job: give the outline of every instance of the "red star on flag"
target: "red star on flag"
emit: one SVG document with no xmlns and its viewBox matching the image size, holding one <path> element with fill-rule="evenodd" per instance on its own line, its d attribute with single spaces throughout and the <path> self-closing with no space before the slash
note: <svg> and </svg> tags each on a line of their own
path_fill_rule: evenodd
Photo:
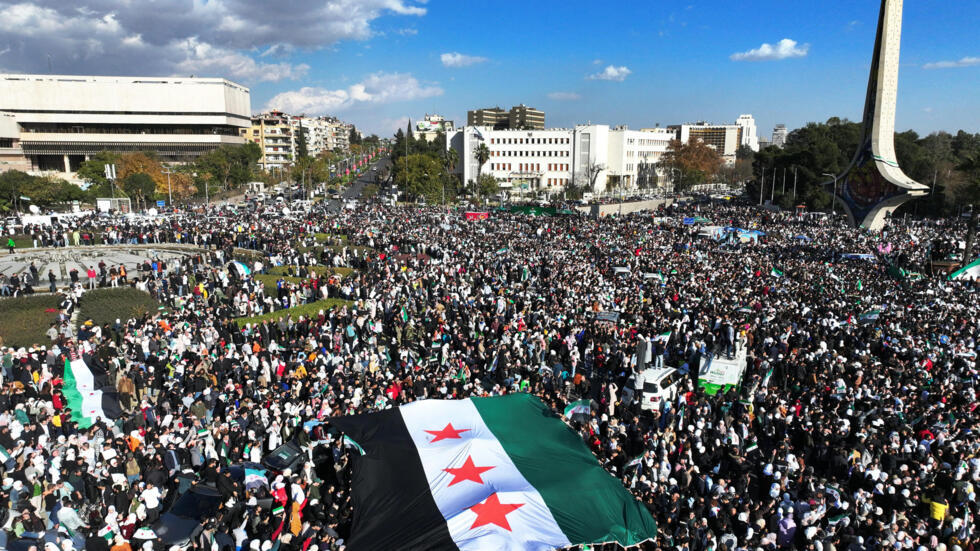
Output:
<svg viewBox="0 0 980 551">
<path fill-rule="evenodd" d="M 498 494 L 494 493 L 487 498 L 483 503 L 479 503 L 469 508 L 478 515 L 470 529 L 489 524 L 494 524 L 507 530 L 511 531 L 506 515 L 524 505 L 523 503 L 517 504 L 500 504 Z"/>
<path fill-rule="evenodd" d="M 483 484 L 481 474 L 494 468 L 493 466 L 477 467 L 474 463 L 471 456 L 468 456 L 462 467 L 452 468 L 445 468 L 444 471 L 451 474 L 455 478 L 447 485 L 450 486 L 468 480 Z"/>
<path fill-rule="evenodd" d="M 443 430 L 428 430 L 424 431 L 436 437 L 429 443 L 434 443 L 446 439 L 461 439 L 461 433 L 469 431 L 471 429 L 455 429 L 450 422 Z"/>
</svg>

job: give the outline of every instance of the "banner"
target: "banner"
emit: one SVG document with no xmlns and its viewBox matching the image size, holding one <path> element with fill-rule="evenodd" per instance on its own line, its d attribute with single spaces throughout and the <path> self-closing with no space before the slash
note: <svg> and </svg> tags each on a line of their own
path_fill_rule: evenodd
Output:
<svg viewBox="0 0 980 551">
<path fill-rule="evenodd" d="M 463 217 L 467 220 L 484 220 L 489 218 L 489 212 L 465 212 Z"/>
</svg>

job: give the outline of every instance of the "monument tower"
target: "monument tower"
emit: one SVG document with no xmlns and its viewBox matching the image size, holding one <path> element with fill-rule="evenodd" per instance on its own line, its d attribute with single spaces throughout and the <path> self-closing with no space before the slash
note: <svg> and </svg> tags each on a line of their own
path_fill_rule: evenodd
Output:
<svg viewBox="0 0 980 551">
<path fill-rule="evenodd" d="M 876 230 L 881 228 L 887 215 L 908 200 L 925 194 L 929 188 L 907 177 L 898 164 L 894 149 L 894 132 L 898 77 L 903 0 L 882 0 L 863 117 L 862 137 L 852 162 L 837 179 L 842 183 L 837 199 L 842 203 L 852 223 Z"/>
</svg>

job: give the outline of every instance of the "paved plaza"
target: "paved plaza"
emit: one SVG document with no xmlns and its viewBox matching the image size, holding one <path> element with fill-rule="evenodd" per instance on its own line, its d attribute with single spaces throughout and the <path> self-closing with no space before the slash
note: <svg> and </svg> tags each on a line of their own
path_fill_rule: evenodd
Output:
<svg viewBox="0 0 980 551">
<path fill-rule="evenodd" d="M 0 274 L 9 277 L 14 274 L 29 273 L 32 261 L 37 268 L 40 282 L 35 282 L 34 287 L 45 287 L 48 283 L 48 272 L 53 271 L 60 285 L 69 281 L 72 268 L 78 271 L 80 279 L 84 280 L 88 266 L 98 266 L 99 262 L 104 262 L 108 267 L 124 265 L 129 273 L 133 273 L 146 261 L 156 259 L 167 261 L 175 260 L 193 254 L 197 249 L 173 244 L 161 245 L 121 245 L 72 247 L 52 249 L 27 249 L 16 251 L 12 254 L 0 254 Z"/>
</svg>

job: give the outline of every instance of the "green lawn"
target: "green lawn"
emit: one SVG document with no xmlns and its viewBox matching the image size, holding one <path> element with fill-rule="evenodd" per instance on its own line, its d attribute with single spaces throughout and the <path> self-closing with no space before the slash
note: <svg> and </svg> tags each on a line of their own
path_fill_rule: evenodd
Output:
<svg viewBox="0 0 980 551">
<path fill-rule="evenodd" d="M 83 323 L 90 319 L 97 325 L 105 323 L 114 323 L 117 318 L 124 322 L 128 319 L 158 312 L 161 305 L 148 294 L 131 287 L 120 287 L 91 290 L 83 294 L 79 304 L 78 322 Z"/>
<path fill-rule="evenodd" d="M 7 346 L 20 347 L 28 347 L 34 344 L 49 344 L 50 341 L 45 333 L 57 317 L 58 296 L 54 295 L 35 295 L 31 296 L 0 299 L 0 309 L 3 313 L 0 317 L 0 343 Z M 56 311 L 50 313 L 51 308 Z"/>
<path fill-rule="evenodd" d="M 15 245 L 17 250 L 22 249 L 33 248 L 33 240 L 29 235 L 23 234 L 15 234 L 14 236 Z M 95 232 L 95 239 L 94 244 L 103 244 L 101 236 L 101 233 Z M 5 250 L 6 248 L 8 235 L 4 235 L 2 240 L 2 244 Z M 69 233 L 69 239 L 73 247 L 72 237 Z M 85 246 L 84 244 L 79 246 Z"/>
<path fill-rule="evenodd" d="M 309 317 L 318 315 L 320 310 L 327 311 L 345 305 L 350 306 L 354 302 L 341 299 L 326 299 L 320 301 L 291 308 L 251 317 L 236 319 L 237 323 L 241 327 L 249 323 L 253 324 L 268 320 L 277 320 L 281 317 L 291 316 L 294 320 L 301 316 Z"/>
<path fill-rule="evenodd" d="M 351 268 L 343 267 L 334 267 L 316 266 L 311 269 L 318 274 L 337 274 L 343 277 L 347 277 L 355 271 Z M 279 275 L 288 276 L 291 267 L 294 275 L 296 273 L 295 266 L 275 266 L 267 269 L 267 275 Z"/>
<path fill-rule="evenodd" d="M 253 279 L 260 282 L 263 286 L 266 295 L 276 297 L 276 288 L 277 282 L 280 278 L 284 279 L 287 283 L 302 283 L 306 279 L 297 277 L 292 277 L 275 274 L 253 274 Z"/>
</svg>

